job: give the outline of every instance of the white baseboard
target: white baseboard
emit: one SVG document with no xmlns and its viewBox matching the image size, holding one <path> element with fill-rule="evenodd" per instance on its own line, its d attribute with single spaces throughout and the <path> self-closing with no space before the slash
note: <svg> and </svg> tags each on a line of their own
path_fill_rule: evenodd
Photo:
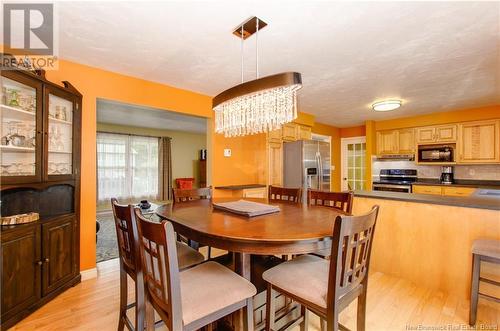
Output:
<svg viewBox="0 0 500 331">
<path fill-rule="evenodd" d="M 83 281 L 95 278 L 97 277 L 97 268 L 94 268 L 90 269 L 84 270 L 80 272 L 81 277 L 81 281 Z"/>
</svg>

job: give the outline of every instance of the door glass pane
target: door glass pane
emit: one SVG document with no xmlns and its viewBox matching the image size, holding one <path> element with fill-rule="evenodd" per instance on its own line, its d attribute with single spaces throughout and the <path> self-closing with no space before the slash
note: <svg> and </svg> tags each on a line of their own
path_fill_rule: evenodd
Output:
<svg viewBox="0 0 500 331">
<path fill-rule="evenodd" d="M 48 130 L 48 174 L 53 175 L 72 174 L 73 144 L 73 103 L 67 100 L 51 94 L 49 94 L 49 112 L 48 117 L 49 121 Z"/>
<path fill-rule="evenodd" d="M 0 161 L 1 167 L 0 172 L 1 176 L 31 176 L 35 175 L 36 121 L 36 89 L 13 80 L 2 77 L 1 111 L 0 116 L 1 120 L 0 135 L 1 139 L 0 144 Z"/>
<path fill-rule="evenodd" d="M 351 143 L 347 145 L 347 182 L 348 186 L 347 189 L 352 190 L 365 190 L 365 165 L 366 143 Z"/>
</svg>

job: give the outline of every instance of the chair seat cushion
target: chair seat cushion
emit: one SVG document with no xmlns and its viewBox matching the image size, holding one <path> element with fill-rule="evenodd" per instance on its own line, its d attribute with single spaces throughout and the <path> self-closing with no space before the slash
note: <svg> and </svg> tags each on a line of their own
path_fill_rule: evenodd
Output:
<svg viewBox="0 0 500 331">
<path fill-rule="evenodd" d="M 489 257 L 500 259 L 500 241 L 496 240 L 488 239 L 479 239 L 474 241 L 472 248 L 472 253 Z"/>
<path fill-rule="evenodd" d="M 285 262 L 264 272 L 262 276 L 264 280 L 275 286 L 280 288 L 296 296 L 323 308 L 327 307 L 326 299 L 327 298 L 329 267 L 329 261 L 319 257 L 311 255 L 302 255 L 292 260 Z"/>
<path fill-rule="evenodd" d="M 215 262 L 210 261 L 185 270 L 180 273 L 181 299 L 182 303 L 183 323 L 187 325 L 195 321 L 218 311 L 233 304 L 237 303 L 253 296 L 256 294 L 256 288 L 247 280 L 238 275 L 227 268 Z"/>
<path fill-rule="evenodd" d="M 201 253 L 186 245 L 177 241 L 177 255 L 178 259 L 179 269 L 182 269 L 193 266 L 200 263 L 204 261 L 204 257 Z"/>
</svg>

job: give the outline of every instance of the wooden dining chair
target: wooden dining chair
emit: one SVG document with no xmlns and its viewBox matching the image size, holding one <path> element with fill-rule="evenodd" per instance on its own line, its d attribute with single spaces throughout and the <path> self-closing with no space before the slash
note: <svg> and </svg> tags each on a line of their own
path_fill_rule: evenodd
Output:
<svg viewBox="0 0 500 331">
<path fill-rule="evenodd" d="M 308 205 L 313 205 L 330 207 L 338 209 L 348 214 L 352 213 L 353 197 L 354 197 L 353 192 L 332 192 L 312 190 L 308 190 L 308 195 L 307 197 Z"/>
<path fill-rule="evenodd" d="M 205 188 L 183 189 L 173 188 L 173 201 L 174 205 L 180 203 L 187 202 L 195 200 L 204 199 L 212 199 L 212 187 L 207 187 Z M 178 235 L 178 240 L 187 243 L 191 247 L 197 250 L 201 247 L 203 247 L 206 245 L 201 245 L 197 242 L 183 236 Z M 211 257 L 211 247 L 208 245 L 207 250 L 208 259 L 212 258 Z"/>
<path fill-rule="evenodd" d="M 139 243 L 144 273 L 144 285 L 147 295 L 147 303 L 151 305 L 167 326 L 168 330 L 177 331 L 186 331 L 197 330 L 241 309 L 244 311 L 246 329 L 253 329 L 253 319 L 252 298 L 256 293 L 256 288 L 250 282 L 223 266 L 213 261 L 206 262 L 180 272 L 176 261 L 176 240 L 173 227 L 170 222 L 152 223 L 142 216 L 140 211 L 136 209 L 135 213 L 138 224 Z M 154 330 L 154 312 L 148 308 L 147 320 L 146 325 L 148 330 Z"/>
<path fill-rule="evenodd" d="M 120 205 L 116 198 L 112 198 L 111 203 L 114 216 L 118 247 L 120 271 L 120 300 L 119 321 L 118 330 L 124 330 L 125 325 L 130 330 L 144 330 L 144 292 L 143 277 L 139 254 L 138 235 L 133 205 Z M 204 261 L 203 255 L 183 244 L 178 243 L 178 256 L 177 260 L 179 267 L 183 269 L 195 265 Z M 135 291 L 135 303 L 127 304 L 128 290 L 128 281 L 127 274 L 134 281 Z M 126 312 L 135 306 L 135 324 L 134 326 L 128 318 Z"/>
<path fill-rule="evenodd" d="M 272 290 L 277 291 L 301 303 L 303 312 L 302 330 L 307 327 L 307 309 L 313 312 L 322 318 L 322 329 L 333 331 L 346 328 L 339 324 L 339 313 L 357 298 L 357 331 L 365 330 L 366 302 L 369 268 L 372 244 L 379 207 L 375 205 L 368 214 L 360 216 L 337 216 L 334 226 L 330 261 L 311 255 L 302 255 L 290 261 L 285 262 L 263 273 L 263 278 L 268 282 L 267 297 L 266 330 L 274 330 L 274 296 Z"/>
<path fill-rule="evenodd" d="M 268 189 L 268 202 L 283 202 L 300 203 L 302 194 L 301 188 L 287 188 L 274 186 L 270 185 Z"/>
<path fill-rule="evenodd" d="M 312 190 L 308 190 L 308 205 L 313 206 L 323 206 L 330 207 L 335 209 L 340 210 L 347 214 L 351 214 L 353 206 L 353 192 L 333 192 Z M 328 259 L 330 258 L 331 250 L 329 248 L 316 251 L 311 254 Z"/>
<path fill-rule="evenodd" d="M 177 188 L 173 188 L 173 200 L 174 204 L 184 202 L 196 200 L 201 199 L 211 199 L 212 195 L 212 187 L 206 187 L 204 188 L 182 189 Z"/>
</svg>

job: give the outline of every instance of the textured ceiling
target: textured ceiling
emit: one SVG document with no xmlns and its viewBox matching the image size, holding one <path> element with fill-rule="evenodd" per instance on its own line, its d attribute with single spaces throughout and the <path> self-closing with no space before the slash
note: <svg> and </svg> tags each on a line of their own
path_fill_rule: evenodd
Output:
<svg viewBox="0 0 500 331">
<path fill-rule="evenodd" d="M 197 133 L 206 133 L 206 119 L 197 117 L 184 115 L 168 111 L 146 107 L 121 103 L 113 101 L 98 99 L 97 104 L 97 123 L 106 123 L 129 126 L 158 129 L 179 131 Z"/>
<path fill-rule="evenodd" d="M 500 2 L 353 2 L 301 1 L 190 1 L 144 2 L 59 2 L 60 32 L 60 56 L 75 61 L 203 93 L 212 96 L 240 82 L 240 41 L 231 34 L 232 29 L 248 17 L 257 15 L 269 24 L 259 35 L 260 63 L 260 76 L 286 71 L 300 71 L 303 76 L 303 88 L 299 93 L 299 110 L 316 115 L 318 121 L 342 127 L 360 124 L 369 119 L 379 120 L 463 108 L 500 104 Z M 405 105 L 396 112 L 376 113 L 369 108 L 372 102 L 389 97 L 402 99 Z M 253 79 L 255 70 L 255 37 L 245 41 L 245 79 Z"/>
</svg>

